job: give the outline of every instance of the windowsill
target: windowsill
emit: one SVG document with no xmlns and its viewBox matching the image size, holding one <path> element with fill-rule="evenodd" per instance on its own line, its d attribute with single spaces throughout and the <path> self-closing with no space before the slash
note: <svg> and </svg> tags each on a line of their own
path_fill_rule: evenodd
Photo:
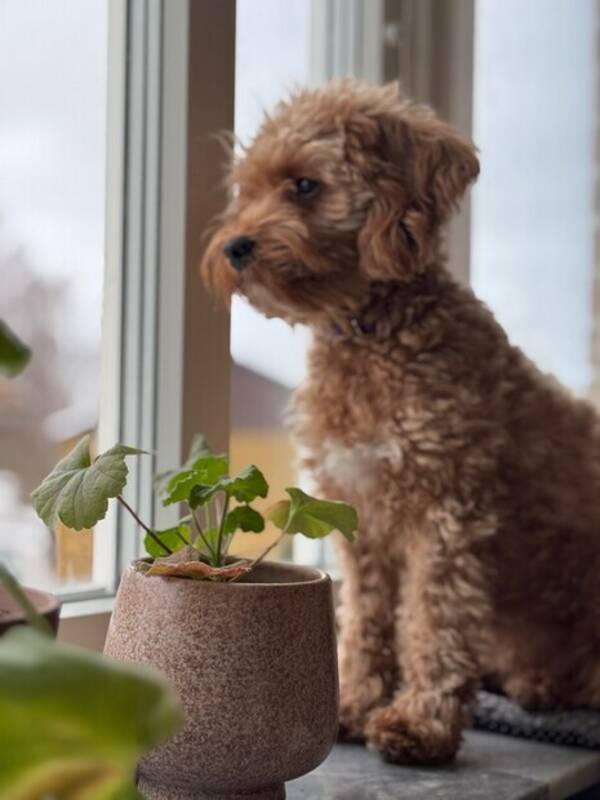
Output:
<svg viewBox="0 0 600 800">
<path fill-rule="evenodd" d="M 115 600 L 114 596 L 101 597 L 79 600 L 64 601 L 61 607 L 61 620 L 69 619 L 77 617 L 85 617 L 99 614 L 112 612 Z"/>
<path fill-rule="evenodd" d="M 477 731 L 468 731 L 462 748 L 454 764 L 444 767 L 402 767 L 384 763 L 377 754 L 357 745 L 337 745 L 324 763 L 310 774 L 287 784 L 287 800 L 368 800 L 375 797 L 384 797 L 392 800 L 489 800 L 565 800 L 598 785 L 600 781 L 600 753 L 589 750 L 546 744 L 528 740 Z M 590 798 L 600 796 L 599 791 L 585 795 Z"/>
</svg>

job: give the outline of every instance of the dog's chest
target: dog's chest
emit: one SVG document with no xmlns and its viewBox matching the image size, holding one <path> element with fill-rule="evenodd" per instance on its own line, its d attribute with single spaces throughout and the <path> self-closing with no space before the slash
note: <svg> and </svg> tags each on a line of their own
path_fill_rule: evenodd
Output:
<svg viewBox="0 0 600 800">
<path fill-rule="evenodd" d="M 320 442 L 318 446 L 301 448 L 304 482 L 316 493 L 350 502 L 359 508 L 368 509 L 372 513 L 373 500 L 402 468 L 403 454 L 399 443 L 394 441 L 362 441 L 350 444 L 331 438 L 326 438 Z"/>
</svg>

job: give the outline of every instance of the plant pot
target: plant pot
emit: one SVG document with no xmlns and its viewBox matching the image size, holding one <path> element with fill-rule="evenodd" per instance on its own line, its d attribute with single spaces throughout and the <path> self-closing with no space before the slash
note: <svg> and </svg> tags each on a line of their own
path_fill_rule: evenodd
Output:
<svg viewBox="0 0 600 800">
<path fill-rule="evenodd" d="M 24 591 L 38 613 L 44 616 L 50 625 L 55 635 L 58 629 L 60 610 L 60 602 L 54 595 L 40 590 L 23 587 Z M 13 626 L 26 624 L 26 620 L 22 610 L 4 587 L 0 587 L 0 637 Z"/>
<path fill-rule="evenodd" d="M 130 568 L 122 580 L 107 637 L 105 653 L 120 660 L 150 664 L 163 671 L 177 688 L 185 709 L 186 727 L 166 744 L 144 757 L 139 766 L 139 790 L 147 800 L 235 800 L 278 800 L 285 797 L 284 782 L 311 771 L 325 759 L 335 740 L 337 729 L 338 684 L 331 580 L 318 570 L 295 566 L 263 563 L 238 583 L 215 583 L 176 578 L 147 577 Z"/>
</svg>

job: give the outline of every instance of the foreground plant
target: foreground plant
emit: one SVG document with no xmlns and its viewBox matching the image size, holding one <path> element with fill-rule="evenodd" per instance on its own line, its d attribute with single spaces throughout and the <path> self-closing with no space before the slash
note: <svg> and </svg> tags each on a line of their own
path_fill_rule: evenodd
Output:
<svg viewBox="0 0 600 800">
<path fill-rule="evenodd" d="M 0 797 L 15 800 L 37 800 L 41 798 L 68 800 L 133 800 L 140 797 L 135 788 L 136 765 L 141 755 L 165 741 L 183 725 L 183 716 L 179 702 L 173 690 L 159 674 L 150 669 L 123 665 L 85 650 L 54 641 L 45 619 L 37 613 L 16 581 L 0 563 L 0 581 L 20 605 L 29 624 L 15 626 L 0 639 L 0 727 L 2 743 L 0 750 Z"/>
<path fill-rule="evenodd" d="M 62 459 L 32 495 L 38 515 L 51 529 L 58 521 L 75 530 L 89 529 L 106 515 L 109 499 L 116 498 L 145 532 L 144 546 L 152 561 L 140 563 L 139 568 L 149 575 L 171 575 L 190 578 L 227 581 L 237 579 L 251 571 L 286 535 L 300 534 L 313 539 L 325 537 L 336 529 L 352 542 L 358 523 L 356 509 L 342 502 L 319 500 L 294 487 L 287 488 L 288 498 L 276 502 L 263 515 L 251 504 L 258 498 L 267 498 L 269 487 L 262 472 L 253 464 L 232 478 L 229 474 L 229 460 L 225 454 L 212 454 L 203 436 L 197 435 L 183 467 L 158 475 L 156 483 L 164 506 L 181 504 L 186 513 L 174 526 L 161 530 L 153 529 L 141 519 L 122 496 L 128 473 L 125 457 L 143 455 L 144 451 L 119 444 L 91 460 L 89 436 L 84 437 L 66 457 Z M 267 519 L 281 531 L 278 538 L 253 561 L 241 559 L 230 564 L 227 555 L 236 531 L 261 533 Z"/>
</svg>

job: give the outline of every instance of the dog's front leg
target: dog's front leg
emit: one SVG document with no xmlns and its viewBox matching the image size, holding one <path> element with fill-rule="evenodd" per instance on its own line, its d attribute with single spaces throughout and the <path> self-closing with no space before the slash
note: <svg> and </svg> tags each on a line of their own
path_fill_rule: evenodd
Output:
<svg viewBox="0 0 600 800">
<path fill-rule="evenodd" d="M 481 565 L 472 548 L 474 540 L 493 532 L 494 526 L 487 520 L 463 522 L 441 513 L 425 535 L 408 548 L 404 602 L 398 651 L 404 683 L 390 704 L 372 712 L 365 728 L 367 739 L 388 760 L 400 763 L 442 763 L 452 759 L 460 744 L 462 731 L 468 721 L 469 705 L 473 702 L 480 678 L 479 662 L 489 618 L 489 598 Z"/>
<path fill-rule="evenodd" d="M 369 712 L 390 700 L 396 687 L 397 662 L 394 651 L 394 619 L 395 577 L 391 568 L 375 556 L 366 534 L 352 544 L 343 539 L 338 542 L 338 554 L 344 575 L 339 612 L 340 633 L 339 656 L 340 688 L 340 738 L 347 740 L 364 739 L 364 723 Z"/>
</svg>

